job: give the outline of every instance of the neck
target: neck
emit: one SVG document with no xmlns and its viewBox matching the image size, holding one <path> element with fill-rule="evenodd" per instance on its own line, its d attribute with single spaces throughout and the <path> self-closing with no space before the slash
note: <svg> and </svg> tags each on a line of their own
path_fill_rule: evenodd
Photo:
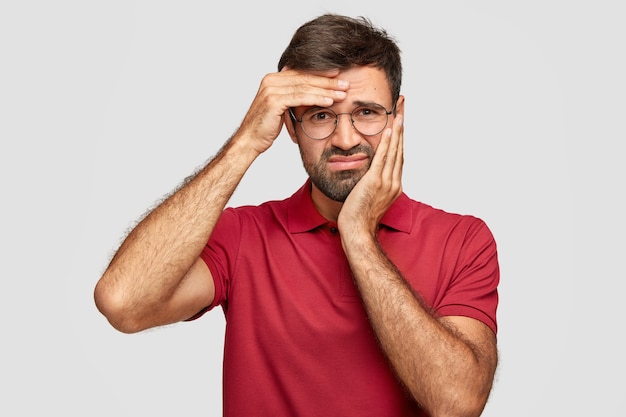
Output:
<svg viewBox="0 0 626 417">
<path fill-rule="evenodd" d="M 330 221 L 336 222 L 340 211 L 344 203 L 333 200 L 329 198 L 323 193 L 313 184 L 311 184 L 311 197 L 314 205 L 318 212 L 325 218 Z"/>
</svg>

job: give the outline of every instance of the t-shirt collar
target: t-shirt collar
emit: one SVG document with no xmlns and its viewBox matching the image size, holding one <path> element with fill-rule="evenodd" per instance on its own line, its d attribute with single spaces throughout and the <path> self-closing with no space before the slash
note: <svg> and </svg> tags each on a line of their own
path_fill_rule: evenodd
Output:
<svg viewBox="0 0 626 417">
<path fill-rule="evenodd" d="M 317 210 L 314 205 L 311 196 L 311 180 L 308 178 L 304 185 L 291 196 L 287 208 L 289 233 L 301 233 L 310 231 L 328 223 L 328 220 L 323 217 Z M 408 233 L 411 229 L 412 217 L 412 208 L 408 196 L 403 192 L 387 211 L 381 220 L 381 225 L 401 232 Z"/>
</svg>

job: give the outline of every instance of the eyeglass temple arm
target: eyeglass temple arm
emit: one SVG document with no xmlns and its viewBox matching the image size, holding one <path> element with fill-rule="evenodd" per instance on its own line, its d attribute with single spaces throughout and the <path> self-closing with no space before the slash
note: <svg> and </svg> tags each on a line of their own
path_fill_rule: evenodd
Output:
<svg viewBox="0 0 626 417">
<path fill-rule="evenodd" d="M 294 113 L 293 112 L 293 108 L 289 107 L 288 109 L 290 116 L 294 122 L 302 123 L 302 121 L 301 119 L 297 119 Z"/>
</svg>

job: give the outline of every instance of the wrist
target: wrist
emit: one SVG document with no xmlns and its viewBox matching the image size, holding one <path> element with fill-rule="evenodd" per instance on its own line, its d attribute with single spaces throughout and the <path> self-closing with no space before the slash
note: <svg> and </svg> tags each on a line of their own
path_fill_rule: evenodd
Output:
<svg viewBox="0 0 626 417">
<path fill-rule="evenodd" d="M 345 231 L 340 229 L 341 240 L 344 251 L 347 256 L 353 255 L 366 257 L 379 250 L 379 244 L 375 232 L 373 233 L 365 229 Z"/>
</svg>

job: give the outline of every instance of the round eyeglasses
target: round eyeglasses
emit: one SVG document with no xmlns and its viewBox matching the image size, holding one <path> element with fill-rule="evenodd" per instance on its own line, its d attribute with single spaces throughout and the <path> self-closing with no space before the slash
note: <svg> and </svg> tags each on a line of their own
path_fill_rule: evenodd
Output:
<svg viewBox="0 0 626 417">
<path fill-rule="evenodd" d="M 359 106 L 349 113 L 336 113 L 329 108 L 319 107 L 313 107 L 304 112 L 300 119 L 296 118 L 292 108 L 289 109 L 291 118 L 296 122 L 300 123 L 303 132 L 310 138 L 316 140 L 326 139 L 334 133 L 338 124 L 338 116 L 344 114 L 349 114 L 353 127 L 361 134 L 367 136 L 373 136 L 382 132 L 385 128 L 387 124 L 389 115 L 393 113 L 393 109 L 389 111 L 381 105 L 373 103 Z"/>
</svg>

